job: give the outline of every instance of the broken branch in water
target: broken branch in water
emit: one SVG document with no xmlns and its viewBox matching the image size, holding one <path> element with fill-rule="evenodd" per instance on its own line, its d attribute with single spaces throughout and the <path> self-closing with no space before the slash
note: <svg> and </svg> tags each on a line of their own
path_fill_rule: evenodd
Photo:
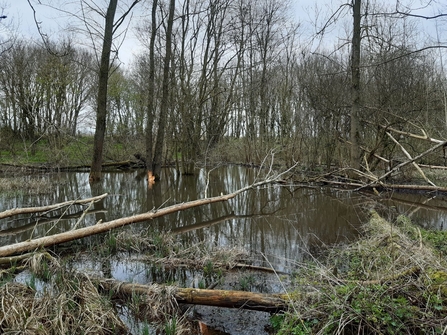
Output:
<svg viewBox="0 0 447 335">
<path fill-rule="evenodd" d="M 286 171 L 275 176 L 270 176 L 265 180 L 251 184 L 232 193 L 215 197 L 201 199 L 179 204 L 129 217 L 122 218 L 70 231 L 54 235 L 48 236 L 0 247 L 0 257 L 7 256 L 44 247 L 55 245 L 74 240 L 97 234 L 104 233 L 113 229 L 134 223 L 151 220 L 158 217 L 191 208 L 213 203 L 227 201 L 246 191 L 257 187 L 275 182 L 291 169 Z M 81 201 L 84 203 L 92 202 L 92 198 Z"/>
<path fill-rule="evenodd" d="M 409 160 L 412 160 L 412 158 L 410 154 L 389 132 L 386 132 L 386 133 L 391 140 L 397 145 Z M 419 166 L 415 161 L 411 161 L 413 162 L 411 163 L 421 175 L 424 179 L 426 182 L 435 187 L 437 186 L 432 182 L 432 181 L 428 179 L 422 170 Z"/>
<path fill-rule="evenodd" d="M 45 206 L 36 207 L 16 208 L 0 212 L 0 219 L 2 219 L 16 215 L 22 214 L 39 213 L 55 210 L 65 207 L 79 204 L 83 205 L 92 202 L 96 202 L 101 200 L 106 197 L 107 197 L 107 193 L 94 197 L 85 199 L 68 201 L 51 205 Z"/>
</svg>

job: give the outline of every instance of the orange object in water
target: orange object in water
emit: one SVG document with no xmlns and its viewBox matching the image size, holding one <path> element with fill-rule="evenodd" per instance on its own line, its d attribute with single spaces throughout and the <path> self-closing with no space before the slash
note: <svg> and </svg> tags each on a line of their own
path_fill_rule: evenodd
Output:
<svg viewBox="0 0 447 335">
<path fill-rule="evenodd" d="M 151 188 L 155 182 L 155 177 L 152 172 L 153 171 L 148 171 L 147 174 L 148 187 Z"/>
<path fill-rule="evenodd" d="M 209 327 L 204 323 L 200 321 L 198 321 L 200 331 L 202 335 L 228 335 L 228 333 L 215 329 Z"/>
</svg>

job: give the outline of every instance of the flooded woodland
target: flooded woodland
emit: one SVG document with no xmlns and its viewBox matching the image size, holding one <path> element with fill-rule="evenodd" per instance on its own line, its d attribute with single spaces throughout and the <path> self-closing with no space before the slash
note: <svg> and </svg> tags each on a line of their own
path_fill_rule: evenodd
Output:
<svg viewBox="0 0 447 335">
<path fill-rule="evenodd" d="M 127 282 L 146 284 L 151 283 L 171 283 L 183 287 L 200 287 L 214 285 L 222 288 L 267 293 L 281 293 L 287 290 L 288 278 L 306 260 L 316 256 L 326 247 L 356 240 L 370 210 L 375 208 L 385 216 L 396 217 L 400 214 L 406 215 L 427 228 L 444 229 L 447 210 L 444 199 L 441 195 L 384 194 L 380 197 L 325 186 L 290 182 L 267 185 L 241 193 L 228 201 L 192 208 L 121 228 L 120 232 L 129 232 L 137 236 L 141 230 L 149 231 L 160 236 L 168 232 L 185 251 L 199 245 L 207 250 L 237 250 L 251 265 L 273 269 L 271 273 L 241 268 L 232 270 L 223 275 L 208 269 L 213 264 L 207 264 L 199 269 L 186 266 L 143 261 L 138 253 L 116 252 L 113 257 L 102 258 L 86 252 L 70 261 L 76 269 Z M 53 186 L 51 192 L 28 195 L 24 192 L 0 194 L 0 212 L 17 207 L 44 206 L 108 193 L 104 199 L 91 205 L 75 205 L 37 214 L 16 216 L 0 220 L 0 244 L 4 246 L 41 237 L 151 211 L 155 212 L 165 207 L 207 197 L 230 193 L 254 183 L 262 174 L 260 170 L 236 165 L 228 165 L 208 170 L 202 169 L 197 174 L 188 176 L 177 174 L 174 169 L 164 168 L 161 181 L 149 186 L 144 171 L 105 173 L 100 183 L 90 185 L 88 172 L 64 172 L 38 175 L 37 179 L 50 180 Z M 268 334 L 269 313 L 210 307 L 196 306 L 189 313 L 189 318 L 198 319 L 226 334 Z M 101 240 L 101 236 L 91 236 L 79 242 L 90 251 Z M 141 322 L 137 322 L 124 311 L 121 316 L 126 323 L 138 330 L 133 333 L 141 332 Z M 25 271 L 16 276 L 15 281 L 27 283 L 30 275 Z M 28 177 L 24 177 L 22 185 L 26 188 Z"/>
</svg>

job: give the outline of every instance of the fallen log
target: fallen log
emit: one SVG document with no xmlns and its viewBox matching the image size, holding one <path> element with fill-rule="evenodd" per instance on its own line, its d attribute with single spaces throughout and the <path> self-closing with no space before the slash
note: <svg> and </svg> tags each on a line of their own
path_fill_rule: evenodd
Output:
<svg viewBox="0 0 447 335">
<path fill-rule="evenodd" d="M 79 219 L 85 211 L 81 211 L 76 213 L 70 214 L 64 214 L 59 216 L 47 217 L 43 216 L 36 219 L 25 225 L 18 226 L 11 228 L 0 230 L 0 237 L 18 234 L 35 228 L 36 227 L 44 224 L 55 223 L 65 220 Z M 106 210 L 89 210 L 85 213 L 88 215 L 102 213 L 106 213 Z"/>
<path fill-rule="evenodd" d="M 436 192 L 447 193 L 447 187 L 441 187 L 428 185 L 404 184 L 395 184 L 375 183 L 371 183 L 365 184 L 350 182 L 339 181 L 333 180 L 323 179 L 318 182 L 329 185 L 335 185 L 339 187 L 347 188 L 352 191 L 371 190 L 377 189 L 382 190 L 405 190 L 427 192 Z"/>
<path fill-rule="evenodd" d="M 112 296 L 116 298 L 130 298 L 136 294 L 148 295 L 152 295 L 155 290 L 159 292 L 172 292 L 173 296 L 178 303 L 213 306 L 217 307 L 238 308 L 275 313 L 286 310 L 288 306 L 287 301 L 289 300 L 287 294 L 272 294 L 256 293 L 243 291 L 217 290 L 173 287 L 158 285 L 146 285 L 135 283 L 124 282 L 113 279 L 92 278 L 92 282 L 98 282 L 100 288 L 105 291 L 112 293 Z"/>
<path fill-rule="evenodd" d="M 253 188 L 275 182 L 280 175 L 279 176 L 259 182 L 253 184 L 226 195 L 201 199 L 184 203 L 178 204 L 164 208 L 128 217 L 118 219 L 107 222 L 99 222 L 95 225 L 74 230 L 54 235 L 48 236 L 0 247 L 0 257 L 7 256 L 44 247 L 60 244 L 89 236 L 106 232 L 111 230 L 117 228 L 134 223 L 151 220 L 155 218 L 187 209 L 213 203 L 227 201 L 235 197 L 239 194 Z"/>
<path fill-rule="evenodd" d="M 107 193 L 94 197 L 85 199 L 68 201 L 51 205 L 36 207 L 16 208 L 0 212 L 0 219 L 1 219 L 21 214 L 39 213 L 49 211 L 56 210 L 65 207 L 79 204 L 83 205 L 88 203 L 100 201 L 108 195 Z"/>
<path fill-rule="evenodd" d="M 14 164 L 2 163 L 1 166 L 9 167 L 11 168 L 29 171 L 66 171 L 89 170 L 91 167 L 91 165 L 85 164 L 70 166 L 57 166 L 41 164 L 42 165 L 32 165 Z M 124 169 L 142 168 L 145 167 L 140 161 L 126 160 L 127 161 L 109 162 L 105 162 L 102 164 L 102 168 L 105 169 L 109 168 Z"/>
<path fill-rule="evenodd" d="M 446 170 L 447 170 L 447 166 L 430 165 L 424 164 L 419 164 L 420 167 L 431 169 Z"/>
<path fill-rule="evenodd" d="M 447 188 L 445 187 L 440 187 L 428 185 L 416 185 L 396 184 L 379 184 L 381 185 L 377 185 L 374 187 L 381 188 L 382 188 L 390 190 L 410 190 L 428 192 L 438 192 L 447 193 Z"/>
</svg>

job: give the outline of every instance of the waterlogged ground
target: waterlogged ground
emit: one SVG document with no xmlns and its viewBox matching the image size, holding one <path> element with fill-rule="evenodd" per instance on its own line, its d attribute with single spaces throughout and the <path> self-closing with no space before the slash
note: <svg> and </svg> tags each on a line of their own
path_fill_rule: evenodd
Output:
<svg viewBox="0 0 447 335">
<path fill-rule="evenodd" d="M 158 233 L 171 231 L 186 249 L 198 244 L 210 249 L 222 248 L 244 250 L 252 264 L 276 269 L 280 275 L 236 269 L 218 278 L 219 288 L 224 289 L 248 290 L 256 292 L 283 292 L 287 287 L 287 276 L 318 246 L 344 242 L 355 238 L 369 208 L 378 206 L 376 202 L 358 193 L 294 184 L 268 186 L 248 191 L 225 203 L 218 203 L 184 211 L 128 227 L 133 233 L 149 228 Z M 118 173 L 106 173 L 102 182 L 92 188 L 88 182 L 88 173 L 63 173 L 38 176 L 43 180 L 51 180 L 53 187 L 50 193 L 26 192 L 27 187 L 31 187 L 31 179 L 23 178 L 23 192 L 0 194 L 0 212 L 14 207 L 41 206 L 108 193 L 108 197 L 103 201 L 92 206 L 85 217 L 79 219 L 86 207 L 74 206 L 38 215 L 18 217 L 0 220 L 0 245 L 5 245 L 33 238 L 71 230 L 75 227 L 94 225 L 100 220 L 107 221 L 205 197 L 215 196 L 232 192 L 251 184 L 263 176 L 261 171 L 238 166 L 226 166 L 209 171 L 202 169 L 196 176 L 179 176 L 171 169 L 164 170 L 161 182 L 149 187 L 144 172 Z M 185 287 L 198 287 L 211 284 L 217 278 L 216 274 L 205 276 L 205 271 L 179 267 L 151 266 L 134 256 L 125 253 L 109 258 L 106 262 L 86 256 L 77 259 L 75 268 L 125 281 L 144 283 L 173 283 Z M 203 307 L 196 306 L 189 309 L 187 315 L 203 322 L 227 334 L 266 334 L 269 315 L 265 313 Z M 444 200 L 438 197 L 426 198 L 404 195 L 393 197 L 384 194 L 379 200 L 382 207 L 397 213 L 410 215 L 414 221 L 422 221 L 431 226 L 443 229 L 447 211 L 443 206 Z M 16 279 L 26 283 L 26 273 Z M 94 245 L 95 237 L 86 242 Z M 123 309 L 123 318 L 130 322 Z M 142 326 L 135 324 L 134 329 Z"/>
</svg>

